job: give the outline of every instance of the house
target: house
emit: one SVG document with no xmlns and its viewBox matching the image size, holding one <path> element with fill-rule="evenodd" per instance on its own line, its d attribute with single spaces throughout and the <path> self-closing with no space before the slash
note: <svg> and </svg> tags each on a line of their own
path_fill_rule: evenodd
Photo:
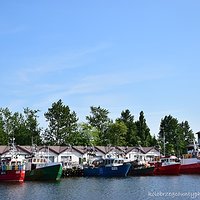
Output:
<svg viewBox="0 0 200 200">
<path fill-rule="evenodd" d="M 161 156 L 161 154 L 159 150 L 160 149 L 158 149 L 154 147 L 142 147 L 142 149 L 145 155 L 145 160 L 147 161 L 151 161 L 155 159 L 156 159 Z"/>
<path fill-rule="evenodd" d="M 89 161 L 95 157 L 100 157 L 104 158 L 111 157 L 126 158 L 131 161 L 137 160 L 144 161 L 151 161 L 156 157 L 160 156 L 160 151 L 153 147 L 135 147 L 115 146 L 117 147 L 111 146 L 56 146 L 25 146 L 17 145 L 16 150 L 18 155 L 24 158 L 31 155 L 35 152 L 53 162 L 61 162 L 64 168 L 80 167 L 84 164 L 88 163 Z M 4 156 L 11 157 L 11 150 L 9 146 L 0 146 L 0 156 Z"/>
<path fill-rule="evenodd" d="M 4 155 L 9 154 L 10 148 L 11 147 L 3 145 L 1 146 L 0 147 L 0 156 L 6 156 Z"/>
<path fill-rule="evenodd" d="M 83 156 L 85 152 L 85 148 L 82 146 L 63 146 L 61 150 L 60 151 L 59 157 L 58 161 L 62 163 L 65 168 L 80 167 L 82 164 L 83 160 Z"/>
<path fill-rule="evenodd" d="M 127 147 L 126 150 L 126 158 L 131 161 L 138 160 L 144 160 L 145 158 L 145 152 L 139 147 Z"/>
<path fill-rule="evenodd" d="M 159 157 L 160 157 L 160 154 L 159 150 L 154 147 L 144 147 L 138 146 L 140 147 L 127 147 L 126 154 L 126 158 L 130 160 L 131 161 L 138 160 L 143 162 L 148 161 L 152 161 L 154 158 Z"/>
<path fill-rule="evenodd" d="M 12 156 L 12 152 L 13 150 L 18 153 L 16 154 L 23 159 L 28 155 L 30 154 L 30 149 L 22 148 L 22 147 L 18 145 L 14 147 L 14 150 L 13 147 L 9 146 L 0 146 L 0 156 L 3 157 L 10 157 Z"/>
</svg>

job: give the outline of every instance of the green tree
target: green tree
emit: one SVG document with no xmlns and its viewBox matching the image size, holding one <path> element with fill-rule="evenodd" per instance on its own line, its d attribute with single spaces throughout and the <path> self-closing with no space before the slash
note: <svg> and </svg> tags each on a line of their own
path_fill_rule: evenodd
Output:
<svg viewBox="0 0 200 200">
<path fill-rule="evenodd" d="M 92 128 L 89 124 L 85 123 L 79 123 L 78 125 L 78 129 L 77 136 L 76 145 L 89 146 L 97 145 L 95 143 L 95 141 L 97 141 L 95 130 L 95 128 Z"/>
<path fill-rule="evenodd" d="M 147 125 L 146 120 L 144 116 L 144 112 L 142 110 L 140 113 L 139 119 L 140 120 L 136 121 L 137 131 L 137 135 L 140 139 L 139 143 L 140 145 L 145 147 L 146 146 L 150 146 L 150 145 L 152 142 L 152 136 L 151 136 L 149 127 Z"/>
<path fill-rule="evenodd" d="M 15 141 L 17 145 L 27 145 L 31 143 L 31 138 L 26 128 L 25 123 L 24 117 L 21 113 L 17 112 L 16 112 L 11 116 L 12 130 L 11 132 L 12 136 L 10 136 L 10 140 L 13 136 L 15 139 Z M 28 140 L 30 141 L 27 141 Z"/>
<path fill-rule="evenodd" d="M 127 128 L 125 124 L 121 120 L 121 122 L 116 120 L 116 122 L 115 123 L 111 123 L 109 126 L 108 130 L 107 131 L 107 139 L 109 144 L 113 146 L 125 146 L 126 144 L 126 139 L 125 137 L 127 132 Z"/>
<path fill-rule="evenodd" d="M 24 118 L 25 118 L 24 120 L 26 132 L 29 137 L 30 137 L 26 143 L 27 144 L 29 144 L 33 142 L 29 139 L 31 138 L 35 144 L 36 143 L 38 145 L 42 144 L 41 143 L 41 135 L 40 135 L 42 130 L 43 129 L 39 127 L 39 124 L 37 118 L 38 120 L 38 115 L 36 114 L 40 111 L 38 110 L 32 110 L 28 108 L 24 108 Z"/>
<path fill-rule="evenodd" d="M 183 137 L 186 143 L 186 145 L 193 143 L 194 139 L 195 139 L 194 134 L 191 128 L 190 127 L 189 123 L 187 122 L 189 121 L 185 121 L 181 123 L 180 122 L 180 127 L 181 127 L 183 131 L 183 136 L 185 137 Z"/>
<path fill-rule="evenodd" d="M 158 146 L 158 142 L 155 135 L 152 137 L 151 143 L 150 141 L 150 146 L 158 147 L 156 146 Z"/>
<path fill-rule="evenodd" d="M 78 126 L 77 123 L 78 119 L 75 112 L 71 112 L 68 106 L 63 105 L 62 99 L 57 102 L 53 103 L 51 108 L 47 109 L 49 110 L 43 115 L 45 116 L 48 123 L 48 127 L 45 131 L 43 135 L 45 144 L 56 145 L 64 145 L 69 144 L 74 145 L 74 144 L 76 140 Z"/>
<path fill-rule="evenodd" d="M 40 145 L 40 129 L 38 126 L 36 113 L 39 111 L 33 111 L 28 108 L 24 109 L 24 114 L 17 112 L 13 113 L 7 108 L 5 109 L 1 109 L 1 124 L 6 140 L 7 143 L 10 139 L 15 138 L 15 140 L 16 144 L 21 145 L 31 145 L 32 139 L 35 139 L 37 136 L 37 141 Z"/>
<path fill-rule="evenodd" d="M 188 121 L 187 121 L 180 123 L 179 124 L 178 119 L 175 118 L 170 115 L 169 116 L 165 116 L 164 119 L 161 120 L 159 136 L 159 140 L 164 154 L 164 150 L 166 154 L 174 154 L 178 156 L 180 156 L 184 153 L 186 153 L 186 148 L 189 144 L 193 143 L 194 137 L 193 131 L 190 128 Z M 165 149 L 164 146 L 164 142 L 165 144 Z"/>
<path fill-rule="evenodd" d="M 20 145 L 32 145 L 32 141 L 33 142 L 37 144 L 41 144 L 41 140 L 40 135 L 41 129 L 37 120 L 38 116 L 37 117 L 38 110 L 32 110 L 28 108 L 24 108 L 24 109 L 23 113 L 16 112 L 12 115 L 13 133 L 16 143 Z"/>
<path fill-rule="evenodd" d="M 126 144 L 128 146 L 136 146 L 138 144 L 138 140 L 140 140 L 138 136 L 137 135 L 137 127 L 134 121 L 134 116 L 132 115 L 131 114 L 129 110 L 127 108 L 126 110 L 121 112 L 121 114 L 120 118 L 117 119 L 117 121 L 122 122 L 126 125 L 127 129 L 126 136 L 125 134 Z"/>
<path fill-rule="evenodd" d="M 88 120 L 88 124 L 97 129 L 97 133 L 99 133 L 99 137 L 98 135 L 99 140 L 97 145 L 107 145 L 108 143 L 107 135 L 106 135 L 108 127 L 111 122 L 110 118 L 108 117 L 109 111 L 100 107 L 101 106 L 96 107 L 92 107 L 94 106 L 90 107 L 91 111 L 91 115 L 87 116 L 86 117 L 87 122 Z"/>
<path fill-rule="evenodd" d="M 160 127 L 159 138 L 160 145 L 162 149 L 162 152 L 164 155 L 169 154 L 174 154 L 175 152 L 175 147 L 177 139 L 178 127 L 179 126 L 178 121 L 175 117 L 174 119 L 170 114 L 169 116 L 165 116 L 164 119 L 161 119 Z"/>
<path fill-rule="evenodd" d="M 183 154 L 187 153 L 187 147 L 189 144 L 193 144 L 193 142 L 195 138 L 193 132 L 190 128 L 188 121 L 183 122 L 179 123 L 178 133 L 176 143 L 176 153 L 179 157 L 180 156 Z"/>
<path fill-rule="evenodd" d="M 4 128 L 4 123 L 2 113 L 0 108 L 0 145 L 7 145 L 8 141 L 8 137 L 6 136 L 9 136 L 5 133 Z"/>
<path fill-rule="evenodd" d="M 7 142 L 9 141 L 9 137 L 13 137 L 13 129 L 12 116 L 12 112 L 7 108 L 3 109 L 5 108 L 1 108 L 0 111 L 1 115 L 2 127 L 3 131 L 5 134 L 5 138 L 7 138 L 6 141 L 7 139 L 6 143 Z"/>
</svg>

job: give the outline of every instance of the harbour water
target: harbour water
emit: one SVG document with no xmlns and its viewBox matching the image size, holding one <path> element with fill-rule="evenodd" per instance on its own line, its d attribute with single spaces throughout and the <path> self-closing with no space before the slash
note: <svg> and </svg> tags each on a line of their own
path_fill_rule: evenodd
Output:
<svg viewBox="0 0 200 200">
<path fill-rule="evenodd" d="M 13 183 L 0 183 L 0 199 L 5 200 L 39 200 L 43 199 L 54 200 L 105 200 L 128 200 L 135 199 L 139 200 L 156 199 L 200 199 L 200 175 L 181 175 L 179 176 L 159 176 L 137 177 L 115 178 L 91 178 L 81 177 L 65 178 L 58 182 L 35 182 Z"/>
</svg>

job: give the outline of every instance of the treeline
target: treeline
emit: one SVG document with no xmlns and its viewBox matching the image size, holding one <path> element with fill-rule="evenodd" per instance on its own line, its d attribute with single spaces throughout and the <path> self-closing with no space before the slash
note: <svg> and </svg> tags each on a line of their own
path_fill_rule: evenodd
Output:
<svg viewBox="0 0 200 200">
<path fill-rule="evenodd" d="M 164 145 L 166 154 L 173 154 L 180 155 L 186 152 L 186 146 L 192 142 L 194 138 L 194 135 L 187 121 L 179 123 L 178 120 L 170 115 L 161 119 L 160 127 L 160 131 L 157 138 L 151 134 L 144 115 L 143 111 L 140 112 L 139 119 L 135 121 L 134 117 L 128 109 L 121 112 L 121 116 L 114 121 L 108 117 L 109 111 L 99 106 L 97 107 L 92 106 L 89 114 L 86 118 L 86 122 L 80 123 L 76 113 L 70 110 L 69 106 L 63 104 L 62 99 L 57 102 L 54 102 L 52 105 L 44 115 L 47 122 L 47 128 L 40 127 L 38 120 L 38 116 L 39 110 L 32 110 L 28 108 L 24 108 L 23 113 L 17 112 L 13 113 L 7 108 L 0 108 L 0 145 L 7 145 L 10 138 L 14 137 L 17 144 L 22 145 L 31 145 L 33 141 L 38 145 L 68 145 L 97 146 L 105 146 L 109 145 L 116 146 L 155 146 L 161 150 L 164 154 Z"/>
</svg>

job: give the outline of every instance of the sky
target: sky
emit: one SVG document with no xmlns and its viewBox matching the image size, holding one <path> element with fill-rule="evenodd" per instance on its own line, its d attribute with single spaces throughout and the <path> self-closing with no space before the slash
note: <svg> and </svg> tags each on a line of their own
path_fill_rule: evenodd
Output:
<svg viewBox="0 0 200 200">
<path fill-rule="evenodd" d="M 86 122 L 85 116 L 90 115 L 90 106 L 99 106 L 108 110 L 110 118 L 114 120 L 120 116 L 123 110 L 129 109 L 135 120 L 138 120 L 139 114 L 142 110 L 152 135 L 158 135 L 161 119 L 170 114 L 180 122 L 187 121 L 194 133 L 200 131 L 200 94 L 199 90 L 200 82 L 199 76 L 200 72 L 200 0 L 194 0 L 84 0 L 12 0 L 8 1 L 2 0 L 0 4 L 0 75 L 0 107 L 4 108 L 8 107 L 13 112 L 23 112 L 23 108 L 40 109 L 39 120 L 41 126 L 46 126 L 44 115 L 53 104 L 61 99 L 64 105 L 69 106 L 70 110 L 75 111 L 80 122 Z"/>
</svg>

